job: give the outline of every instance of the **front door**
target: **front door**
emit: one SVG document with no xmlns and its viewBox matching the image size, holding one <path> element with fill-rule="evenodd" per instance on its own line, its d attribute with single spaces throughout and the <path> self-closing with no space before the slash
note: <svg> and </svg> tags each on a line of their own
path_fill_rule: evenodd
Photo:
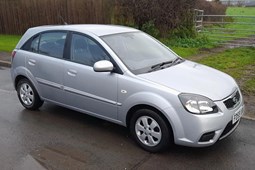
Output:
<svg viewBox="0 0 255 170">
<path fill-rule="evenodd" d="M 94 40 L 84 35 L 78 34 L 73 33 L 71 37 L 70 52 L 70 61 L 66 62 L 64 74 L 65 105 L 66 104 L 79 110 L 85 111 L 86 113 L 103 118 L 113 119 L 117 119 L 117 82 L 118 74 L 108 72 L 104 73 L 100 72 L 96 72 L 93 70 L 93 66 L 96 61 L 103 60 L 110 60 L 110 58 L 99 44 Z"/>
</svg>

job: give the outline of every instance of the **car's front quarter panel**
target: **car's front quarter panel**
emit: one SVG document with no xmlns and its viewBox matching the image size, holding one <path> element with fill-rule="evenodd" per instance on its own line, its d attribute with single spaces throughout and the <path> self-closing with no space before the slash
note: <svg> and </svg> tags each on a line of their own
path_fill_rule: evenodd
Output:
<svg viewBox="0 0 255 170">
<path fill-rule="evenodd" d="M 176 105 L 177 102 L 178 104 L 178 92 L 151 82 L 142 79 L 136 76 L 134 76 L 124 75 L 126 74 L 119 76 L 118 83 L 118 101 L 120 105 L 118 108 L 118 118 L 125 126 L 126 124 L 126 116 L 129 110 L 133 107 L 139 105 L 147 105 L 153 107 L 158 110 L 162 112 L 164 115 L 164 110 L 168 108 L 172 108 L 173 106 L 171 105 Z M 168 98 L 172 98 L 169 101 Z M 170 116 L 166 115 L 164 116 L 168 117 Z"/>
<path fill-rule="evenodd" d="M 122 105 L 118 107 L 118 119 L 126 126 L 128 125 L 126 121 L 127 114 L 130 109 L 135 106 L 140 105 L 145 105 L 153 107 L 161 112 L 169 122 L 173 131 L 174 137 L 176 143 L 180 143 L 182 139 L 186 140 L 186 133 L 187 123 L 190 117 L 195 117 L 192 114 L 187 112 L 183 107 L 178 97 L 179 92 L 169 88 L 149 81 L 145 79 L 140 78 L 137 76 L 128 76 L 124 75 L 119 77 L 118 86 L 118 101 Z M 187 122 L 183 123 L 183 119 L 187 118 Z M 192 129 L 194 127 L 188 127 Z M 191 143 L 191 141 L 187 143 Z M 192 126 L 192 124 L 189 125 Z"/>
</svg>

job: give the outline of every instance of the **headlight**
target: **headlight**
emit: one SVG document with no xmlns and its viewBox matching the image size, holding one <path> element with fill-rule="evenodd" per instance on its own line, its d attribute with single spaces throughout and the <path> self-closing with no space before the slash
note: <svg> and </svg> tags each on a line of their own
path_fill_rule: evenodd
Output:
<svg viewBox="0 0 255 170">
<path fill-rule="evenodd" d="M 192 94 L 181 94 L 180 93 L 179 98 L 181 102 L 185 108 L 187 110 L 192 113 L 197 114 L 203 114 L 216 113 L 218 112 L 218 108 L 214 102 L 210 99 L 206 97 L 200 95 Z"/>
</svg>

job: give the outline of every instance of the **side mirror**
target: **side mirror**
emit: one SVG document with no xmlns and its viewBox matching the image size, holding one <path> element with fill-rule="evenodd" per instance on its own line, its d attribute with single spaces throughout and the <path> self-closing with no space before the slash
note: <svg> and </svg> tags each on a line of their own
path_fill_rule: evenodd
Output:
<svg viewBox="0 0 255 170">
<path fill-rule="evenodd" d="M 110 61 L 106 60 L 103 60 L 96 62 L 93 67 L 94 71 L 97 72 L 111 72 L 113 69 L 113 65 Z"/>
</svg>

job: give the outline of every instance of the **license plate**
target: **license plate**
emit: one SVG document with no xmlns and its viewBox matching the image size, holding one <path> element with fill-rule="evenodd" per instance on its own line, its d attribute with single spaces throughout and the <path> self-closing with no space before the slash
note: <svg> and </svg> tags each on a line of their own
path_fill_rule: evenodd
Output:
<svg viewBox="0 0 255 170">
<path fill-rule="evenodd" d="M 233 115 L 232 120 L 232 124 L 236 123 L 241 117 L 243 115 L 244 109 L 243 107 L 241 108 Z"/>
</svg>

